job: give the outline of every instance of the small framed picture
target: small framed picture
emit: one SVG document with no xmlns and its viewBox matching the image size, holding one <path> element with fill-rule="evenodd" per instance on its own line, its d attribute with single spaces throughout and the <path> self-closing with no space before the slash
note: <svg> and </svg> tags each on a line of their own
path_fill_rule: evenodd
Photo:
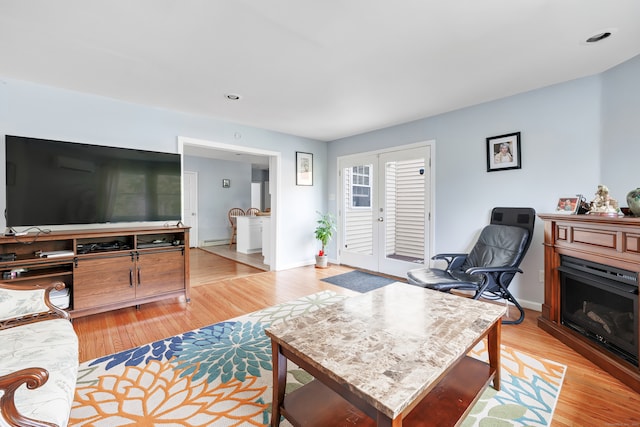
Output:
<svg viewBox="0 0 640 427">
<path fill-rule="evenodd" d="M 520 132 L 516 132 L 508 134 L 490 137 L 486 138 L 487 150 L 487 172 L 500 171 L 504 170 L 517 169 L 521 169 L 521 151 Z"/>
<path fill-rule="evenodd" d="M 576 214 L 580 206 L 581 196 L 577 195 L 578 196 L 563 197 L 559 198 L 555 211 L 555 213 L 562 214 Z"/>
<path fill-rule="evenodd" d="M 296 152 L 296 185 L 303 186 L 313 186 L 313 154 L 309 153 L 301 152 Z"/>
<path fill-rule="evenodd" d="M 230 179 L 222 179 L 222 187 L 225 188 L 230 188 Z"/>
</svg>

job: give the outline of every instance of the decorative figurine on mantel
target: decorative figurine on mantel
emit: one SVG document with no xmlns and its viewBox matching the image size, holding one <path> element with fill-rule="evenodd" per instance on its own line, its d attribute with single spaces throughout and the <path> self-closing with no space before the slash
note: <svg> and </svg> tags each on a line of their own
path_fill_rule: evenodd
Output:
<svg viewBox="0 0 640 427">
<path fill-rule="evenodd" d="M 610 196 L 607 186 L 600 184 L 598 187 L 595 197 L 591 202 L 588 214 L 606 216 L 624 216 L 624 214 L 620 211 L 618 202 Z"/>
</svg>

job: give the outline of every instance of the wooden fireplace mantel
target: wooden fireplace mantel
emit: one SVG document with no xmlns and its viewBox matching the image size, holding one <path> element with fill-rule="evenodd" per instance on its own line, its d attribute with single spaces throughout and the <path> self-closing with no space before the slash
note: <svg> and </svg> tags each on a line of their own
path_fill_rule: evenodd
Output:
<svg viewBox="0 0 640 427">
<path fill-rule="evenodd" d="M 561 324 L 561 296 L 560 275 L 558 269 L 560 265 L 560 255 L 566 255 L 640 273 L 640 218 L 630 217 L 616 217 L 580 215 L 538 214 L 544 222 L 544 263 L 545 267 L 544 302 L 541 315 L 538 319 L 538 326 L 581 354 L 634 390 L 640 392 L 640 367 L 615 356 L 599 345 Z"/>
</svg>

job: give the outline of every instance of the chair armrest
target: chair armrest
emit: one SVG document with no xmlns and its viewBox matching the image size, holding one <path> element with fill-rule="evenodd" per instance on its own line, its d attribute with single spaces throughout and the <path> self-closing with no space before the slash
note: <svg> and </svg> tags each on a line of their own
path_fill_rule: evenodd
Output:
<svg viewBox="0 0 640 427">
<path fill-rule="evenodd" d="M 1 416 L 8 421 L 10 425 L 31 426 L 48 426 L 53 424 L 29 418 L 22 415 L 16 408 L 14 398 L 14 394 L 17 389 L 24 384 L 31 390 L 35 389 L 46 383 L 49 377 L 48 370 L 41 368 L 28 368 L 0 376 L 0 390 L 4 391 L 0 399 Z"/>
<path fill-rule="evenodd" d="M 486 290 L 501 288 L 506 289 L 511 278 L 517 273 L 523 273 L 523 271 L 516 267 L 472 267 L 465 271 L 467 274 L 476 275 L 480 274 L 484 276 L 483 283 L 480 290 L 480 294 Z M 505 284 L 502 279 L 507 279 Z"/>
<path fill-rule="evenodd" d="M 498 273 L 502 274 L 507 273 L 523 273 L 523 271 L 516 267 L 472 267 L 464 271 L 468 274 L 477 274 Z"/>
<path fill-rule="evenodd" d="M 69 319 L 70 317 L 66 311 L 60 309 L 52 304 L 49 297 L 51 291 L 64 289 L 66 285 L 62 282 L 56 282 L 46 288 L 33 287 L 26 285 L 17 285 L 4 283 L 0 283 L 0 329 L 4 329 L 18 325 L 54 318 L 60 318 Z"/>
<path fill-rule="evenodd" d="M 460 268 L 466 260 L 468 253 L 444 253 L 442 254 L 436 254 L 430 259 L 435 260 L 443 260 L 447 262 L 446 270 L 448 271 Z"/>
</svg>

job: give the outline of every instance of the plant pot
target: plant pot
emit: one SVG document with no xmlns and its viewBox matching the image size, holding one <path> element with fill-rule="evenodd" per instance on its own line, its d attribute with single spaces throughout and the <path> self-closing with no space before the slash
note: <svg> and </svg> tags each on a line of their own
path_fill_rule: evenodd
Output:
<svg viewBox="0 0 640 427">
<path fill-rule="evenodd" d="M 316 268 L 328 268 L 328 256 L 324 255 L 323 256 L 317 255 L 315 256 L 316 260 Z"/>
</svg>

